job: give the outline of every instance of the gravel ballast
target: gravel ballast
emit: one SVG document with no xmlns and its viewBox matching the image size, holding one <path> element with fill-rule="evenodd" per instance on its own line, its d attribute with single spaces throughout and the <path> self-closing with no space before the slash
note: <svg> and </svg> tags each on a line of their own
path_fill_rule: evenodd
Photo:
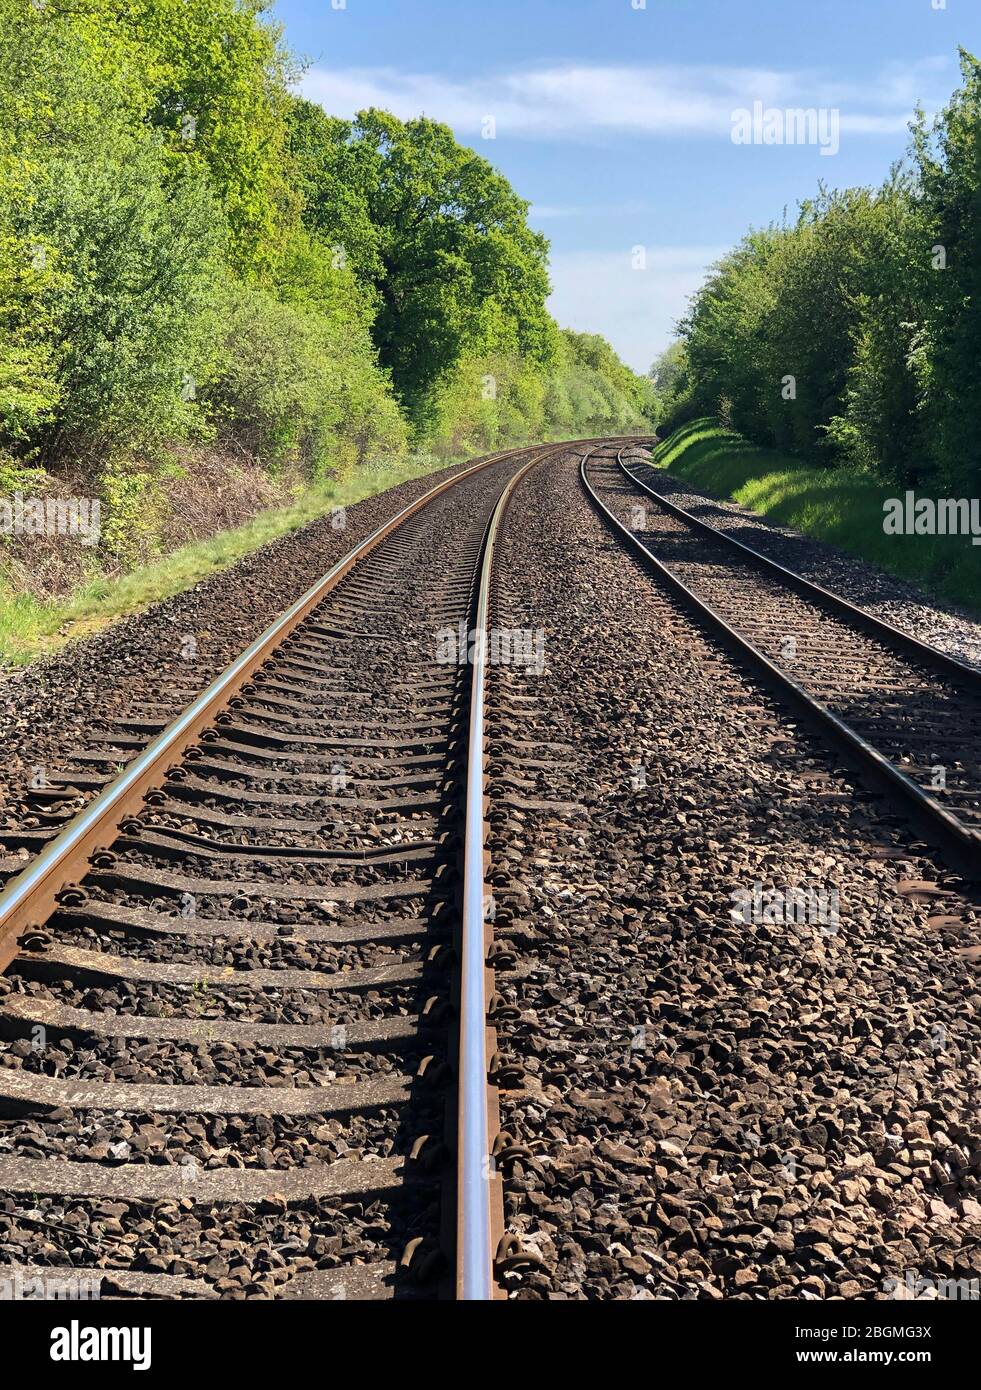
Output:
<svg viewBox="0 0 981 1390">
<path fill-rule="evenodd" d="M 545 629 L 546 674 L 501 670 L 496 678 L 509 699 L 523 699 L 525 737 L 565 746 L 537 775 L 537 798 L 581 802 L 583 813 L 501 808 L 492 849 L 501 871 L 496 930 L 527 974 L 519 983 L 500 972 L 497 986 L 517 1016 L 497 1025 L 503 1057 L 526 1068 L 525 1081 L 502 1095 L 502 1124 L 514 1142 L 502 1155 L 508 1227 L 531 1256 L 507 1277 L 515 1298 L 866 1299 L 900 1298 L 915 1279 L 936 1297 L 943 1281 L 981 1278 L 981 1135 L 976 1114 L 978 967 L 961 950 L 980 942 L 981 914 L 958 879 L 916 849 L 915 837 L 707 640 L 618 546 L 580 494 L 574 459 L 535 475 L 519 490 L 501 560 L 497 622 Z M 776 909 L 790 887 L 809 887 L 841 907 L 799 922 Z M 774 920 L 741 920 L 759 885 Z M 531 532 L 540 539 L 534 553 L 520 539 Z"/>
</svg>

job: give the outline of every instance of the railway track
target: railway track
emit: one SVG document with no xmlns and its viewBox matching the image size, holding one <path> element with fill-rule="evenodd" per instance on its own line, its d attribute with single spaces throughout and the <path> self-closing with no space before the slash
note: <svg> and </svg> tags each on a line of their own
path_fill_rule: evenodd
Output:
<svg viewBox="0 0 981 1390">
<path fill-rule="evenodd" d="M 33 797 L 33 822 L 0 832 L 0 957 L 0 1276 L 65 1285 L 96 1279 L 101 1298 L 465 1298 L 646 1295 L 698 1296 L 748 1276 L 700 1223 L 699 1163 L 715 1184 L 746 1147 L 742 1125 L 784 1144 L 787 1125 L 816 1165 L 809 1134 L 841 1118 L 785 1068 L 804 1046 L 794 1030 L 801 1008 L 820 1086 L 857 1042 L 870 1078 L 861 1123 L 846 1116 L 851 1145 L 879 1145 L 902 1081 L 889 1048 L 902 1023 L 896 1000 L 887 1045 L 849 1030 L 869 1004 L 863 953 L 893 950 L 889 926 L 878 919 L 888 861 L 901 861 L 900 921 L 927 895 L 965 938 L 970 924 L 955 881 L 916 882 L 908 836 L 856 819 L 870 843 L 847 906 L 850 929 L 832 983 L 853 991 L 834 1017 L 840 1040 L 819 1029 L 796 944 L 781 939 L 775 965 L 732 920 L 724 894 L 756 861 L 726 847 L 755 826 L 753 801 L 724 809 L 730 770 L 717 758 L 715 789 L 671 776 L 683 719 L 713 723 L 685 683 L 712 669 L 724 741 L 746 678 L 691 652 L 694 637 L 677 597 L 802 706 L 821 690 L 834 730 L 860 697 L 902 736 L 919 726 L 896 695 L 905 656 L 831 606 L 828 617 L 868 644 L 866 675 L 839 712 L 822 607 L 811 636 L 804 592 L 765 568 L 731 578 L 733 562 L 659 507 L 627 469 L 623 441 L 578 443 L 493 456 L 422 496 L 343 559 L 203 693 L 185 689 L 183 715 L 169 723 L 173 690 L 114 719 L 93 714 L 91 735 Z M 652 617 L 643 576 L 627 573 L 601 531 L 581 555 L 583 499 L 571 521 L 543 474 L 517 485 L 536 464 L 566 453 L 558 471 L 574 491 L 574 458 L 593 505 L 663 576 L 670 592 Z M 504 622 L 549 626 L 559 644 L 546 681 L 487 656 Z M 787 1296 L 855 1283 L 782 1255 L 762 1243 L 745 1261 Z M 791 877 L 815 850 L 840 852 L 833 791 L 806 821 L 786 806 Z M 916 936 L 909 997 L 959 1040 L 959 992 L 933 999 L 935 964 Z M 898 754 L 884 778 L 936 804 L 960 849 L 975 825 L 921 785 Z M 632 604 L 647 641 L 634 655 L 612 640 Z M 938 1191 L 951 1204 L 975 1192 L 956 1159 Z M 750 695 L 748 739 L 764 750 L 771 717 Z M 959 1102 L 942 1107 L 951 1138 L 973 1153 Z M 737 1195 L 711 1208 L 716 1227 L 750 1218 Z M 744 1001 L 777 998 L 765 1028 L 742 1019 Z M 775 634 L 798 637 L 793 675 L 780 670 Z M 783 1220 L 798 1223 L 819 1195 L 799 1186 Z M 930 1057 L 922 1083 L 941 1096 L 946 1076 Z M 887 733 L 862 733 L 880 773 Z M 947 760 L 948 785 L 963 793 L 964 758 Z M 810 790 L 819 774 L 800 755 L 792 770 Z M 652 743 L 650 789 L 632 763 Z M 754 1087 L 784 1096 L 775 1121 Z M 757 1146 L 748 1148 L 745 1181 L 759 1184 Z M 747 645 L 737 628 L 770 612 Z M 664 662 L 686 665 L 674 696 Z M 534 553 L 522 537 L 541 523 L 547 531 Z M 645 694 L 656 685 L 669 700 L 667 716 Z M 765 1207 L 784 1181 L 763 1175 Z M 808 999 L 784 1009 L 788 981 Z M 771 598 L 751 607 L 756 579 Z"/>
<path fill-rule="evenodd" d="M 626 461 L 624 448 L 614 456 L 586 455 L 579 474 L 591 501 L 610 526 L 704 624 L 750 661 L 766 682 L 821 728 L 918 821 L 926 833 L 971 877 L 981 876 L 981 673 L 783 567 L 661 496 L 653 485 L 655 469 L 640 477 L 637 460 Z"/>
<path fill-rule="evenodd" d="M 500 1295 L 493 1266 L 503 1228 L 500 1184 L 490 1158 L 497 1129 L 491 928 L 486 918 L 484 675 L 496 536 L 516 482 L 555 448 L 497 455 L 427 493 L 350 553 L 165 728 L 154 704 L 100 727 L 35 797 L 38 826 L 0 835 L 7 875 L 25 853 L 34 856 L 0 896 L 0 1036 L 0 1246 L 7 1271 L 23 1279 L 98 1279 L 103 1297 L 488 1298 Z M 471 646 L 449 661 L 439 635 Z"/>
</svg>

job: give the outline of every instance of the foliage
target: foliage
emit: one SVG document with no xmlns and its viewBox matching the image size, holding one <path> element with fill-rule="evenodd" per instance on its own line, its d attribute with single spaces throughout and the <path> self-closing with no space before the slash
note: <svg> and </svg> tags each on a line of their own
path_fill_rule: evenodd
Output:
<svg viewBox="0 0 981 1390">
<path fill-rule="evenodd" d="M 509 350 L 545 366 L 554 353 L 554 329 L 545 309 L 547 242 L 526 225 L 527 206 L 488 162 L 456 142 L 448 127 L 424 118 L 403 122 L 385 112 L 369 109 L 350 124 L 319 117 L 302 103 L 294 114 L 295 147 L 302 155 L 309 225 L 349 256 L 372 288 L 378 312 L 374 333 L 382 363 L 391 370 L 395 388 L 418 429 L 434 423 L 440 413 L 440 395 L 465 357 Z"/>
<path fill-rule="evenodd" d="M 376 368 L 369 345 L 354 335 L 349 342 L 310 302 L 284 302 L 268 292 L 231 282 L 217 312 L 223 334 L 211 380 L 202 391 L 221 438 L 236 442 L 259 461 L 275 468 L 288 463 L 301 465 L 307 476 L 318 476 L 331 466 L 341 473 L 373 451 L 401 453 L 405 445 L 405 428 Z"/>
<path fill-rule="evenodd" d="M 663 422 L 672 428 L 709 411 L 760 445 L 781 447 L 820 465 L 847 461 L 899 484 L 976 489 L 981 457 L 981 380 L 976 369 L 981 356 L 981 63 L 962 52 L 963 85 L 929 130 L 922 117 L 914 130 L 909 167 L 895 169 L 879 189 L 824 190 L 801 206 L 796 222 L 752 231 L 713 269 L 680 325 L 685 370 L 670 379 Z"/>
<path fill-rule="evenodd" d="M 201 374 L 206 354 L 202 317 L 219 264 L 220 245 L 210 193 L 200 178 L 189 172 L 167 182 L 158 145 L 150 140 L 129 151 L 128 157 L 49 161 L 24 232 L 48 247 L 61 276 L 45 297 L 52 320 L 48 340 L 59 397 L 47 427 L 36 435 L 43 458 L 52 462 L 66 454 L 102 460 L 123 445 L 146 449 L 157 439 L 183 434 L 193 421 L 192 384 Z"/>
<path fill-rule="evenodd" d="M 549 434 L 581 437 L 651 428 L 655 409 L 655 393 L 648 379 L 636 376 L 618 357 L 603 337 L 561 330 L 557 361 L 546 406 L 546 423 Z"/>
<path fill-rule="evenodd" d="M 100 560 L 112 574 L 145 562 L 178 532 L 173 511 L 209 490 L 191 474 L 225 467 L 230 492 L 255 499 L 404 458 L 412 440 L 443 457 L 540 436 L 641 424 L 653 396 L 601 339 L 560 334 L 546 311 L 548 243 L 527 225 L 527 205 L 488 162 L 456 142 L 448 127 L 371 110 L 348 122 L 332 118 L 291 91 L 296 68 L 261 0 L 0 0 L 0 487 L 12 478 L 88 489 L 103 505 Z M 268 485 L 237 486 L 233 478 L 260 475 Z"/>
<path fill-rule="evenodd" d="M 557 335 L 555 358 L 546 375 L 535 362 L 510 351 L 463 358 L 452 373 L 444 377 L 433 396 L 430 440 L 442 455 L 456 456 L 489 451 L 509 444 L 544 437 L 576 437 L 649 430 L 653 422 L 653 393 L 649 382 L 630 371 L 602 338 L 561 329 Z"/>
<path fill-rule="evenodd" d="M 653 364 L 648 375 L 658 395 L 659 404 L 679 398 L 687 390 L 689 370 L 685 343 L 676 339 L 660 354 Z"/>
<path fill-rule="evenodd" d="M 163 134 L 175 161 L 206 170 L 230 229 L 230 262 L 236 270 L 253 277 L 266 271 L 274 261 L 282 233 L 299 212 L 289 176 L 286 113 L 290 99 L 286 86 L 293 67 L 281 45 L 279 28 L 261 22 L 268 0 L 192 0 L 101 0 L 105 9 L 118 16 L 147 63 L 147 120 Z"/>
<path fill-rule="evenodd" d="M 977 489 L 981 478 L 981 247 L 981 61 L 961 51 L 962 86 L 929 130 L 922 118 L 914 132 L 914 151 L 920 182 L 920 204 L 927 230 L 924 264 L 929 254 L 931 267 L 942 259 L 943 268 L 931 269 L 922 315 L 922 335 L 914 343 L 912 356 L 923 394 L 926 432 L 931 438 L 932 465 L 943 486 Z"/>
<path fill-rule="evenodd" d="M 156 537 L 159 510 L 162 506 L 162 498 L 155 477 L 147 470 L 116 461 L 104 469 L 101 480 L 102 500 L 107 519 L 102 526 L 101 544 L 107 554 L 125 567 L 145 562 L 157 553 Z"/>
</svg>

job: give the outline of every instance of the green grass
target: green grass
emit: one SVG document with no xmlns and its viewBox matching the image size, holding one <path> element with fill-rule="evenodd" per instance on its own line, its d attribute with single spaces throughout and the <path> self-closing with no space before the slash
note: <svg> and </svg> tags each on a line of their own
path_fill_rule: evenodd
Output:
<svg viewBox="0 0 981 1390">
<path fill-rule="evenodd" d="M 421 454 L 398 467 L 364 468 L 346 482 L 310 489 L 288 507 L 261 513 L 245 526 L 185 546 L 154 563 L 117 578 L 102 576 L 92 579 L 67 599 L 45 602 L 0 585 L 0 666 L 21 666 L 42 655 L 50 654 L 70 641 L 93 634 L 120 619 L 185 590 L 206 577 L 227 568 L 264 545 L 340 507 L 344 507 L 401 483 L 449 467 L 460 460 L 440 460 Z"/>
<path fill-rule="evenodd" d="M 777 522 L 841 548 L 935 595 L 959 603 L 981 617 L 981 551 L 968 538 L 956 536 L 891 536 L 883 531 L 883 503 L 888 497 L 903 496 L 903 489 L 884 484 L 868 474 L 845 468 L 816 468 L 776 451 L 759 447 L 707 418 L 682 426 L 654 451 L 653 464 L 698 487 L 731 499 Z"/>
</svg>

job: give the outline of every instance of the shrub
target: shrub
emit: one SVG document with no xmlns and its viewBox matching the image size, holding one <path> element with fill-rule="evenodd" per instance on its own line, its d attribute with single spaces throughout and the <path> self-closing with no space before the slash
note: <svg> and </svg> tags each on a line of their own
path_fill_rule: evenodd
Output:
<svg viewBox="0 0 981 1390">
<path fill-rule="evenodd" d="M 229 282 L 215 316 L 222 340 L 201 397 L 210 412 L 220 439 L 246 452 L 274 470 L 288 464 L 298 464 L 310 478 L 329 470 L 339 474 L 374 453 L 397 453 L 405 448 L 405 429 L 374 356 L 367 333 L 335 328 L 328 317 L 310 304 L 285 304 L 267 291 Z"/>
<path fill-rule="evenodd" d="M 162 150 L 152 138 L 136 144 L 125 158 L 52 159 L 39 179 L 34 198 L 15 228 L 21 243 L 37 242 L 53 262 L 55 274 L 39 288 L 49 325 L 42 361 L 47 365 L 52 385 L 34 413 L 34 436 L 46 463 L 53 467 L 65 456 L 90 458 L 93 464 L 126 448 L 149 448 L 159 439 L 183 434 L 193 425 L 194 409 L 189 386 L 202 371 L 205 349 L 202 315 L 218 262 L 219 241 L 212 202 L 201 180 L 189 175 L 167 185 Z"/>
</svg>

